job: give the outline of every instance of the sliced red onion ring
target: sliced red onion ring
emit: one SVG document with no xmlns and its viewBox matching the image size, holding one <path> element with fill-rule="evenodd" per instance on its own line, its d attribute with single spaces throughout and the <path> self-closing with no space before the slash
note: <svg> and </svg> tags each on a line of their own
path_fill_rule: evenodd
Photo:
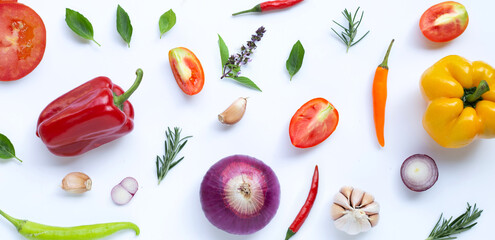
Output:
<svg viewBox="0 0 495 240">
<path fill-rule="evenodd" d="M 215 226 L 227 232 L 234 234 L 245 235 L 253 233 L 260 230 L 268 224 L 277 212 L 280 200 L 280 187 L 278 179 L 272 169 L 261 161 L 249 156 L 241 155 L 235 155 L 224 158 L 212 166 L 205 175 L 201 185 L 200 194 L 200 198 L 203 210 L 208 220 Z"/>
<path fill-rule="evenodd" d="M 412 191 L 421 192 L 427 190 L 433 186 L 436 182 L 438 178 L 438 170 L 437 166 L 435 162 L 430 156 L 423 154 L 414 154 L 406 159 L 403 163 L 401 167 L 401 176 L 402 180 L 407 187 Z"/>
<path fill-rule="evenodd" d="M 123 205 L 128 203 L 133 197 L 137 191 L 138 189 L 138 183 L 134 178 L 130 177 L 125 177 L 119 184 L 114 187 L 113 188 L 111 192 L 111 196 L 114 203 L 118 205 Z"/>
</svg>

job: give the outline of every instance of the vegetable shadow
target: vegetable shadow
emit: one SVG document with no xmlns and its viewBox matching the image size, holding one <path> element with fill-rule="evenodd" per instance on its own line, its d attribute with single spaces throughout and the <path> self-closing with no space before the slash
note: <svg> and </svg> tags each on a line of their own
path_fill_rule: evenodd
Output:
<svg viewBox="0 0 495 240">
<path fill-rule="evenodd" d="M 285 161 L 287 156 L 289 158 L 300 159 L 299 156 L 306 154 L 311 151 L 314 151 L 314 149 L 318 148 L 326 142 L 325 140 L 321 143 L 313 147 L 307 148 L 298 148 L 293 145 L 290 140 L 290 137 L 288 131 L 283 131 L 282 135 L 281 133 L 280 149 L 281 150 L 277 152 L 283 153 L 281 158 L 278 158 Z M 288 125 L 285 129 L 289 129 Z M 330 137 L 326 140 L 330 140 L 331 135 Z"/>
<path fill-rule="evenodd" d="M 457 164 L 465 161 L 469 161 L 469 156 L 475 155 L 472 153 L 476 151 L 480 145 L 479 141 L 484 140 L 476 137 L 473 142 L 466 146 L 461 148 L 446 148 L 441 146 L 432 139 L 426 133 L 425 135 L 429 138 L 421 141 L 424 146 L 420 148 L 426 150 L 427 154 L 431 153 L 433 158 L 438 162 L 440 161 L 444 164 Z"/>
<path fill-rule="evenodd" d="M 479 141 L 480 139 L 475 139 L 472 143 L 467 146 L 460 148 L 454 148 L 456 149 L 442 147 L 437 143 L 425 132 L 424 137 L 417 142 L 421 143 L 411 148 L 412 151 L 420 153 L 429 155 L 434 159 L 436 163 L 439 168 L 439 174 L 438 181 L 441 181 L 443 172 L 440 165 L 458 165 L 466 161 L 470 161 L 469 156 L 475 155 L 473 153 L 480 147 Z M 423 197 L 431 197 L 430 195 L 426 195 L 422 192 L 416 192 L 411 190 L 404 185 L 401 178 L 400 173 L 400 169 L 401 165 L 400 164 L 397 170 L 396 179 L 396 184 L 397 192 L 401 193 L 403 196 L 409 200 L 417 199 Z M 424 192 L 426 192 L 431 191 L 435 191 L 436 184 L 429 189 Z M 413 151 L 416 149 L 421 149 L 421 152 Z"/>
<path fill-rule="evenodd" d="M 330 238 L 327 239 L 331 239 L 348 240 L 365 240 L 369 239 L 369 236 L 366 235 L 369 235 L 365 232 L 355 235 L 350 235 L 342 231 L 338 230 L 335 227 L 335 231 L 332 231 L 331 234 Z M 333 226 L 333 223 L 332 224 Z"/>
<path fill-rule="evenodd" d="M 42 141 L 38 139 L 40 143 L 36 144 L 35 143 L 36 149 L 32 152 L 36 152 L 40 154 L 36 157 L 39 159 L 47 162 L 47 164 L 52 165 L 58 165 L 56 166 L 72 164 L 74 162 L 78 161 L 79 158 L 80 160 L 80 156 L 70 157 L 64 157 L 58 156 L 50 152 L 46 146 L 44 145 Z"/>
<path fill-rule="evenodd" d="M 97 47 L 99 46 L 93 42 L 93 41 L 85 39 L 78 35 L 70 29 L 67 25 L 65 21 L 64 21 L 60 23 L 63 24 L 65 29 L 68 37 L 73 39 L 79 43 L 80 44 L 93 45 L 93 44 Z"/>
<path fill-rule="evenodd" d="M 8 159 L 4 159 L 0 158 L 0 164 L 8 164 L 13 161 L 13 162 L 17 162 L 18 164 L 22 165 L 22 163 L 18 161 L 18 160 L 14 158 Z M 22 158 L 21 159 L 22 161 Z"/>
</svg>

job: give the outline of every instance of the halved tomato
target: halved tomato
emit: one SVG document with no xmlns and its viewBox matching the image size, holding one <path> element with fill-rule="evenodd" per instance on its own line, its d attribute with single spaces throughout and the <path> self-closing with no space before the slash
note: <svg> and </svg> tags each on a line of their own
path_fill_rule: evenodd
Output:
<svg viewBox="0 0 495 240">
<path fill-rule="evenodd" d="M 186 48 L 182 47 L 178 47 L 170 50 L 169 53 L 169 60 L 172 71 L 176 81 L 179 86 L 183 92 L 189 95 L 194 95 L 198 93 L 202 90 L 204 83 L 205 78 L 204 73 L 202 66 L 200 62 L 193 52 Z"/>
<path fill-rule="evenodd" d="M 469 18 L 466 9 L 462 4 L 451 1 L 447 1 L 435 5 L 426 10 L 421 17 L 419 23 L 420 29 L 424 36 L 430 40 L 436 42 L 446 42 L 454 39 L 462 34 L 468 26 Z"/>
<path fill-rule="evenodd" d="M 0 81 L 10 81 L 19 79 L 25 76 L 34 70 L 38 65 L 42 59 L 44 54 L 46 43 L 46 30 L 43 22 L 39 15 L 33 10 L 27 6 L 11 0 L 0 0 L 0 50 L 1 54 L 0 61 Z"/>
<path fill-rule="evenodd" d="M 309 101 L 299 108 L 290 121 L 289 132 L 290 138 L 292 143 L 295 147 L 304 148 L 312 147 L 322 142 L 332 134 L 338 125 L 339 115 L 336 108 L 324 98 L 316 98 Z"/>
</svg>

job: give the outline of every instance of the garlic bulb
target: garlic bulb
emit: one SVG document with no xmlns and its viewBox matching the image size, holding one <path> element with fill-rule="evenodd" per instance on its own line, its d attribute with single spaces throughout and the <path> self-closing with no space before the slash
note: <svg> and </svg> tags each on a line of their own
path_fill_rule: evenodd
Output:
<svg viewBox="0 0 495 240">
<path fill-rule="evenodd" d="M 331 208 L 331 216 L 334 221 L 334 224 L 336 228 L 345 232 L 351 235 L 355 235 L 361 232 L 369 231 L 373 227 L 377 225 L 379 218 L 379 204 L 374 201 L 374 197 L 372 195 L 361 190 L 346 186 L 341 188 L 339 193 L 336 194 L 334 198 L 334 202 Z"/>
<path fill-rule="evenodd" d="M 92 184 L 92 180 L 86 174 L 79 172 L 71 172 L 64 177 L 62 181 L 62 189 L 63 189 L 68 192 L 75 193 L 83 193 L 87 191 L 91 190 Z"/>
<path fill-rule="evenodd" d="M 221 123 L 231 125 L 236 123 L 240 121 L 244 114 L 246 108 L 247 102 L 247 98 L 241 97 L 237 99 L 225 110 L 225 111 L 218 115 L 218 118 Z"/>
</svg>

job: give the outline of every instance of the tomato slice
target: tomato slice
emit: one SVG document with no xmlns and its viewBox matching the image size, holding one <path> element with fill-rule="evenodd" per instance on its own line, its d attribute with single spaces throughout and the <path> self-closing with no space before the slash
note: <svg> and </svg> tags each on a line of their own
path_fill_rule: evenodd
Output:
<svg viewBox="0 0 495 240">
<path fill-rule="evenodd" d="M 25 76 L 34 70 L 38 65 L 42 59 L 44 54 L 46 43 L 46 30 L 43 22 L 39 15 L 33 10 L 27 6 L 13 1 L 6 1 L 0 1 L 0 50 L 1 54 L 0 61 L 0 81 L 10 81 L 19 79 Z"/>
<path fill-rule="evenodd" d="M 289 133 L 292 144 L 296 147 L 301 148 L 306 148 L 315 146 L 327 139 L 334 131 L 338 125 L 339 115 L 336 108 L 324 98 L 316 98 L 309 101 L 299 108 L 290 121 Z"/>
<path fill-rule="evenodd" d="M 424 36 L 430 40 L 436 42 L 446 42 L 454 39 L 462 34 L 468 26 L 469 18 L 466 9 L 462 4 L 451 1 L 447 1 L 435 5 L 426 10 L 421 17 L 419 23 L 420 29 Z"/>
<path fill-rule="evenodd" d="M 183 92 L 189 95 L 194 95 L 198 93 L 202 90 L 204 83 L 204 72 L 202 66 L 200 62 L 193 52 L 186 48 L 182 47 L 178 47 L 170 50 L 169 53 L 169 60 L 172 71 L 176 81 L 179 86 Z"/>
</svg>

